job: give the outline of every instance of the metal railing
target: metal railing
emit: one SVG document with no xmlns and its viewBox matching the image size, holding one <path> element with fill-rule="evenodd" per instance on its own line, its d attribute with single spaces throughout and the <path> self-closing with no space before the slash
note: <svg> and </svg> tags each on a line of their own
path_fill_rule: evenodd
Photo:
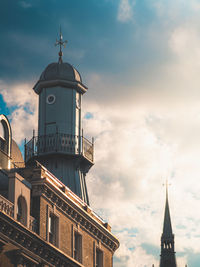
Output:
<svg viewBox="0 0 200 267">
<path fill-rule="evenodd" d="M 92 157 L 94 157 L 94 153 L 93 149 L 94 151 L 93 143 L 92 143 L 86 139 L 87 138 L 82 137 L 82 147 L 83 145 L 82 150 L 83 156 L 84 156 L 88 159 L 93 162 L 94 158 Z"/>
<path fill-rule="evenodd" d="M 56 152 L 68 154 L 76 154 L 74 155 L 82 154 L 84 157 L 93 162 L 93 156 L 94 146 L 92 142 L 81 136 L 65 134 L 61 133 L 54 133 L 56 134 L 52 134 L 40 136 L 33 136 L 33 137 L 29 142 L 25 144 L 25 159 L 26 163 L 28 161 L 35 156 L 39 156 L 48 153 L 52 153 Z"/>
<path fill-rule="evenodd" d="M 1 195 L 0 196 L 0 211 L 2 211 L 6 213 L 8 215 L 12 217 L 14 217 L 14 204 L 7 199 L 5 198 Z"/>
</svg>

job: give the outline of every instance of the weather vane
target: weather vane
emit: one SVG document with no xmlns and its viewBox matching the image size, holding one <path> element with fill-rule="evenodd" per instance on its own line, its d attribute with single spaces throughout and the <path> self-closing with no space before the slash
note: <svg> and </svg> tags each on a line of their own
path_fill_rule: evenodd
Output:
<svg viewBox="0 0 200 267">
<path fill-rule="evenodd" d="M 60 28 L 60 34 L 59 38 L 60 36 L 59 40 L 56 39 L 55 47 L 56 46 L 60 45 L 58 46 L 60 46 L 60 50 L 58 54 L 59 56 L 59 63 L 62 63 L 62 55 L 63 57 L 62 47 L 64 47 L 65 49 L 66 44 L 68 41 L 67 40 L 63 41 L 63 35 L 62 37 L 61 26 Z"/>
</svg>

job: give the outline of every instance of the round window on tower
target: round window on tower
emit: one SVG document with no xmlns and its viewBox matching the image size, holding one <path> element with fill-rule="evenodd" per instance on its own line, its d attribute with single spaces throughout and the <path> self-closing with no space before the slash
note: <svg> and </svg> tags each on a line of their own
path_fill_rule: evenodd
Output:
<svg viewBox="0 0 200 267">
<path fill-rule="evenodd" d="M 46 99 L 46 102 L 49 104 L 53 104 L 55 102 L 56 98 L 55 96 L 51 94 L 52 95 L 48 95 Z"/>
</svg>

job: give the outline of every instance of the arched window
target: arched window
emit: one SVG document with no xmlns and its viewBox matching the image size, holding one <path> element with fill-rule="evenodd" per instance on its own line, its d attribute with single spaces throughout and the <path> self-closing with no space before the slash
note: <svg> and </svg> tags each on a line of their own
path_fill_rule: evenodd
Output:
<svg viewBox="0 0 200 267">
<path fill-rule="evenodd" d="M 17 204 L 17 220 L 24 225 L 27 226 L 27 204 L 25 198 L 22 196 L 21 195 L 18 199 Z"/>
</svg>

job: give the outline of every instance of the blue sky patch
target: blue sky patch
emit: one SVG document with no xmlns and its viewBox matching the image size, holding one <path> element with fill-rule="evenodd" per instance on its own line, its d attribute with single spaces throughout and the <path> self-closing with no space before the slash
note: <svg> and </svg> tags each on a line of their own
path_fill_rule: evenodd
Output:
<svg viewBox="0 0 200 267">
<path fill-rule="evenodd" d="M 84 117 L 86 119 L 92 119 L 94 117 L 92 113 L 91 112 L 87 112 Z"/>
</svg>

